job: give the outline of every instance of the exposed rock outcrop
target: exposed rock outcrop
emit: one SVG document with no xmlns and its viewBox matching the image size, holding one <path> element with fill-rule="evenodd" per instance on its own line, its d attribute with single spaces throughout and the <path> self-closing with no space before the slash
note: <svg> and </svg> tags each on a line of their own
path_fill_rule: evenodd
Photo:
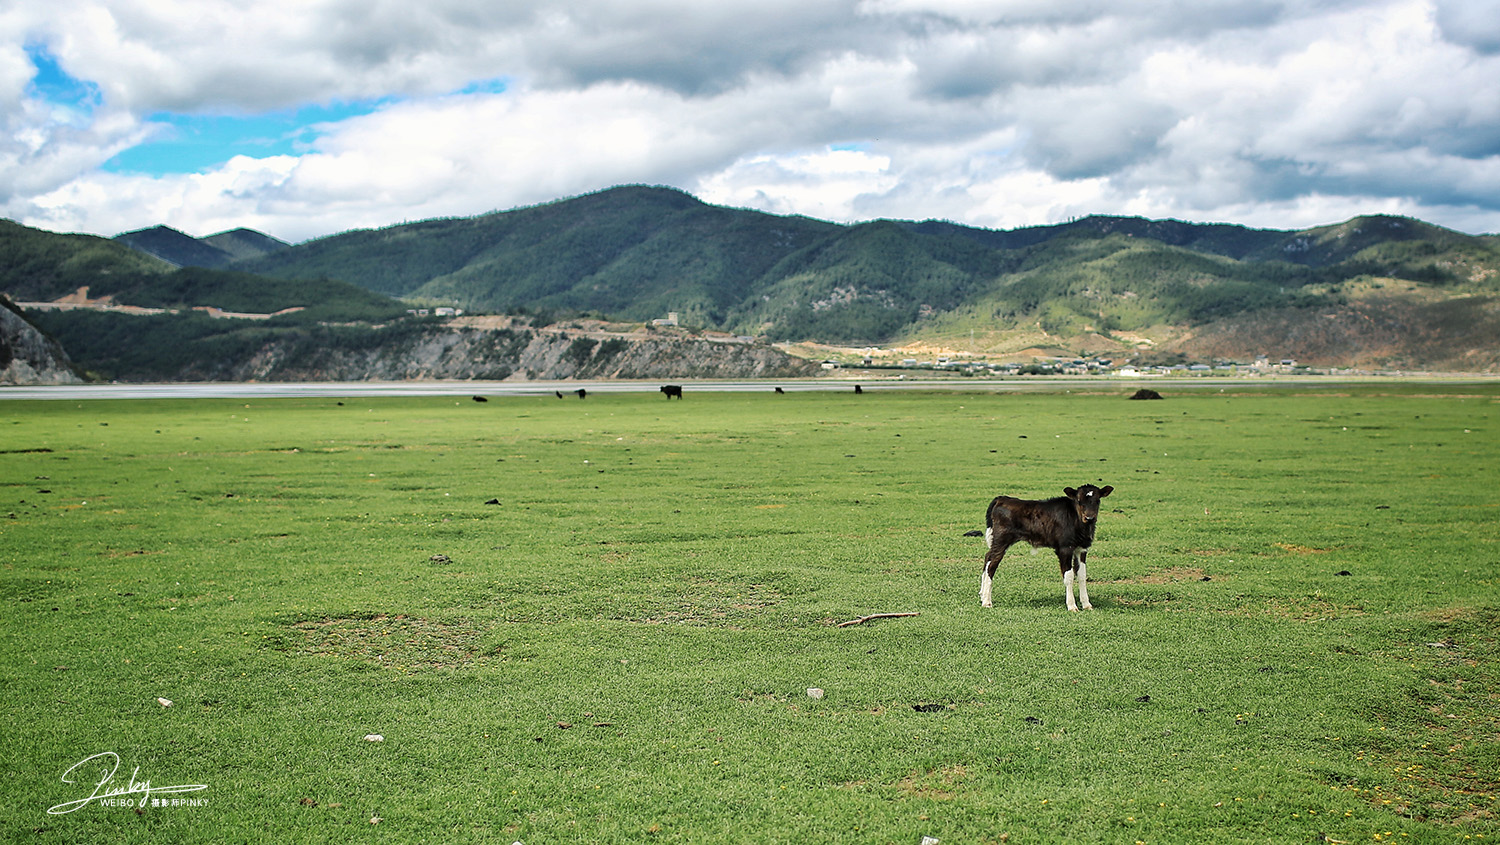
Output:
<svg viewBox="0 0 1500 845">
<path fill-rule="evenodd" d="M 816 374 L 819 365 L 760 343 L 726 342 L 667 336 L 446 325 L 439 326 L 363 349 L 281 339 L 264 346 L 251 358 L 238 362 L 221 362 L 209 371 L 182 374 L 184 379 L 247 381 L 344 381 L 434 379 L 473 379 L 496 380 L 723 378 L 796 377 Z"/>
<path fill-rule="evenodd" d="M 0 384 L 22 385 L 37 385 L 77 383 L 81 381 L 61 346 L 28 322 L 9 300 L 0 295 Z"/>
</svg>

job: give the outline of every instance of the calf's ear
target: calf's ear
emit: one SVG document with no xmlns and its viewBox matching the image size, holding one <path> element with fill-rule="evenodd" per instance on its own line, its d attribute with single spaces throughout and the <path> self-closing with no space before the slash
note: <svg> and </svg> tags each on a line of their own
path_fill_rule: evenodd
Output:
<svg viewBox="0 0 1500 845">
<path fill-rule="evenodd" d="M 1068 487 L 1064 488 L 1064 492 L 1067 497 L 1071 499 L 1076 498 L 1077 494 L 1077 490 L 1074 488 Z"/>
<path fill-rule="evenodd" d="M 1101 488 L 1099 494 L 1101 498 L 1110 495 L 1113 491 L 1113 486 L 1106 486 Z"/>
</svg>

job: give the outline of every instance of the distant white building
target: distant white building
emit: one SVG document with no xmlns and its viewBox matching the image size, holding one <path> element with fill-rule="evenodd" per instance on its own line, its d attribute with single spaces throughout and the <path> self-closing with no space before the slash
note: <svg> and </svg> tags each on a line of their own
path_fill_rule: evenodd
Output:
<svg viewBox="0 0 1500 845">
<path fill-rule="evenodd" d="M 653 326 L 679 326 L 678 312 L 670 311 L 665 318 L 657 318 L 651 321 Z"/>
</svg>

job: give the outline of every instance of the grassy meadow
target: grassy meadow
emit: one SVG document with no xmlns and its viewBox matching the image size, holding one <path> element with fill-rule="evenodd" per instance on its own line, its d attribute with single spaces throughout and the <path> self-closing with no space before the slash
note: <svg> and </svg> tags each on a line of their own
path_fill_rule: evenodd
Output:
<svg viewBox="0 0 1500 845">
<path fill-rule="evenodd" d="M 906 843 L 1145 842 L 1456 842 L 1500 839 L 1500 420 L 1500 385 L 1381 384 L 1162 390 L 1164 402 L 1126 401 L 1129 389 L 1084 383 L 1069 392 L 694 393 L 670 403 L 654 392 L 542 397 L 0 401 L 0 755 L 8 800 L 0 804 L 0 836 L 26 842 L 605 842 Z M 978 606 L 982 514 L 996 493 L 1049 497 L 1085 481 L 1110 485 L 1089 567 L 1093 611 L 1066 613 L 1055 558 L 1016 546 L 997 575 L 993 609 Z M 875 613 L 919 613 L 838 627 Z"/>
</svg>

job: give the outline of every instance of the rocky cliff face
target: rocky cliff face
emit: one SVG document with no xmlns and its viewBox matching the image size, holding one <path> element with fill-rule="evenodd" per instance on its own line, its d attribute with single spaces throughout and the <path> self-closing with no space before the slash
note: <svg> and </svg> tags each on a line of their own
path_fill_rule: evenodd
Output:
<svg viewBox="0 0 1500 845">
<path fill-rule="evenodd" d="M 0 297 L 0 384 L 18 384 L 36 385 L 77 383 L 81 381 L 60 345 L 44 335 L 21 316 L 20 312 L 5 297 Z"/>
<path fill-rule="evenodd" d="M 706 340 L 672 336 L 450 325 L 440 326 L 394 343 L 363 349 L 318 347 L 287 341 L 270 343 L 247 361 L 225 363 L 224 371 L 198 376 L 212 379 L 283 381 L 336 381 L 445 379 L 526 380 L 635 378 L 654 379 L 798 377 L 816 374 L 819 366 L 762 344 Z"/>
</svg>

